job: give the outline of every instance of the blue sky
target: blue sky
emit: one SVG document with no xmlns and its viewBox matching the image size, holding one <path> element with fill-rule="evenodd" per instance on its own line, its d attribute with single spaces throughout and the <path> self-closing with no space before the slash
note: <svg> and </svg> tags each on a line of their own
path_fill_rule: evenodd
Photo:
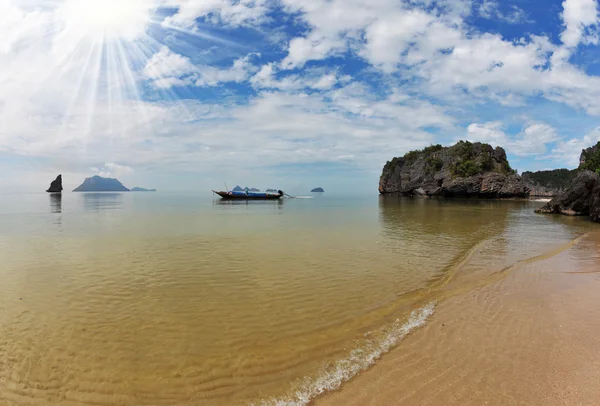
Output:
<svg viewBox="0 0 600 406">
<path fill-rule="evenodd" d="M 56 174 L 63 173 L 67 190 L 76 187 L 85 177 L 97 174 L 119 178 L 129 187 L 138 185 L 166 190 L 209 190 L 227 184 L 302 189 L 321 186 L 332 191 L 352 188 L 375 193 L 381 168 L 391 158 L 432 143 L 451 144 L 460 139 L 486 142 L 506 148 L 512 166 L 522 171 L 576 166 L 581 149 L 600 141 L 600 55 L 598 51 L 600 19 L 597 0 L 308 0 L 128 0 L 0 0 L 0 187 L 6 191 L 42 191 Z"/>
</svg>

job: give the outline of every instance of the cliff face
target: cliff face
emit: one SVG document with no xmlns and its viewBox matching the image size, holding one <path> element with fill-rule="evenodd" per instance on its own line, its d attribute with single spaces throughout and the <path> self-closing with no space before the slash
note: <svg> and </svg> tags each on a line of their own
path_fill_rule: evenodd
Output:
<svg viewBox="0 0 600 406">
<path fill-rule="evenodd" d="M 564 193 L 556 197 L 548 203 L 535 211 L 538 213 L 555 213 L 573 216 L 590 216 L 593 221 L 600 222 L 600 175 L 594 172 L 587 170 L 581 170 L 573 182 L 571 187 Z"/>
<path fill-rule="evenodd" d="M 94 176 L 86 179 L 85 180 L 82 185 L 81 185 L 72 191 L 77 192 L 129 192 L 130 190 L 124 186 L 121 182 L 116 179 L 112 178 L 105 178 L 98 176 Z"/>
<path fill-rule="evenodd" d="M 576 178 L 572 182 L 565 192 L 559 195 L 542 207 L 536 210 L 537 213 L 555 213 L 576 216 L 589 216 L 594 222 L 600 222 L 600 142 L 593 147 L 583 150 L 580 159 L 580 164 L 579 171 Z"/>
<path fill-rule="evenodd" d="M 536 196 L 553 197 L 563 193 L 570 187 L 578 172 L 577 170 L 557 169 L 558 170 L 531 172 L 524 172 L 521 177 L 526 187 L 529 187 L 531 196 Z"/>
<path fill-rule="evenodd" d="M 392 194 L 455 197 L 466 197 L 471 196 L 493 198 L 527 197 L 530 192 L 522 180 L 510 167 L 504 149 L 499 147 L 495 149 L 488 144 L 464 142 L 462 141 L 451 147 L 431 146 L 419 151 L 413 151 L 400 158 L 394 158 L 385 165 L 380 179 L 379 190 L 380 194 Z"/>
</svg>

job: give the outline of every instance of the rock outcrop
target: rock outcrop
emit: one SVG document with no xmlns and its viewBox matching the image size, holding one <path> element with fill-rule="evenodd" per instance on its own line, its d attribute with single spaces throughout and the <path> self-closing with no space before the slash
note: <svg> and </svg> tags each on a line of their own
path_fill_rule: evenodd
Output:
<svg viewBox="0 0 600 406">
<path fill-rule="evenodd" d="M 316 188 L 311 190 L 312 193 L 324 193 L 324 189 L 320 187 L 318 187 Z"/>
<path fill-rule="evenodd" d="M 579 170 L 590 170 L 600 174 L 600 141 L 595 146 L 582 150 L 580 158 L 580 163 Z"/>
<path fill-rule="evenodd" d="M 443 147 L 439 145 L 430 146 L 420 151 L 413 151 L 408 153 L 403 157 L 393 159 L 386 164 L 380 177 L 379 190 L 380 194 L 413 195 L 451 197 L 463 197 L 506 198 L 525 197 L 529 196 L 529 191 L 518 174 L 510 167 L 504 149 L 498 147 L 494 149 L 488 144 L 461 141 L 452 147 Z"/>
<path fill-rule="evenodd" d="M 58 175 L 56 179 L 52 181 L 50 186 L 48 190 L 46 191 L 49 193 L 61 193 L 63 189 L 62 184 L 62 175 Z"/>
<path fill-rule="evenodd" d="M 531 196 L 546 197 L 552 197 L 557 196 L 565 192 L 572 184 L 572 182 L 578 174 L 578 170 L 559 169 L 554 170 L 533 172 L 524 172 L 521 176 L 525 186 L 529 188 Z"/>
<path fill-rule="evenodd" d="M 587 170 L 582 170 L 577 176 L 573 182 L 571 187 L 564 193 L 556 197 L 541 208 L 534 210 L 538 213 L 555 213 L 573 216 L 591 216 L 592 220 L 600 222 L 600 175 L 594 172 Z"/>
<path fill-rule="evenodd" d="M 94 176 L 86 179 L 85 180 L 82 185 L 81 185 L 72 191 L 77 192 L 129 192 L 130 190 L 124 186 L 121 182 L 116 179 L 112 178 L 105 178 L 98 176 Z"/>
</svg>

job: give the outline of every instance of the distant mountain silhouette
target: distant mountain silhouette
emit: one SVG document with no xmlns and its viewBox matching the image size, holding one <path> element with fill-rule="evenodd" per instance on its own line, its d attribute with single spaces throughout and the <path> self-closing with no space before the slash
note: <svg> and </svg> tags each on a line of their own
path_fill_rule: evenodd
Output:
<svg viewBox="0 0 600 406">
<path fill-rule="evenodd" d="M 130 190 L 124 186 L 121 182 L 116 179 L 112 178 L 105 178 L 98 176 L 94 176 L 86 179 L 80 186 L 73 190 L 73 192 L 129 192 Z"/>
<path fill-rule="evenodd" d="M 139 187 L 134 187 L 130 190 L 133 192 L 155 192 L 158 190 L 154 189 L 147 189 Z"/>
<path fill-rule="evenodd" d="M 324 189 L 320 187 L 317 188 L 313 189 L 312 188 L 311 192 L 320 193 L 324 192 Z"/>
<path fill-rule="evenodd" d="M 244 191 L 259 192 L 260 190 L 256 188 L 247 188 L 249 187 L 242 188 L 238 185 L 232 189 L 232 191 L 241 192 L 239 191 Z"/>
</svg>

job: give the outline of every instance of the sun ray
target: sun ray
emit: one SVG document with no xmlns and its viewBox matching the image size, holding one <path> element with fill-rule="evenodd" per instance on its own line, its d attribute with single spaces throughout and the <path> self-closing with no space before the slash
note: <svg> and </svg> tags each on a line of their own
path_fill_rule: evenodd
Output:
<svg viewBox="0 0 600 406">
<path fill-rule="evenodd" d="M 149 24 L 157 26 L 164 30 L 170 30 L 201 39 L 219 43 L 232 47 L 245 49 L 248 48 L 242 45 L 237 42 L 219 37 L 208 33 L 196 30 L 192 30 L 170 24 L 165 24 L 164 21 L 156 20 L 152 18 L 149 20 Z"/>
</svg>

